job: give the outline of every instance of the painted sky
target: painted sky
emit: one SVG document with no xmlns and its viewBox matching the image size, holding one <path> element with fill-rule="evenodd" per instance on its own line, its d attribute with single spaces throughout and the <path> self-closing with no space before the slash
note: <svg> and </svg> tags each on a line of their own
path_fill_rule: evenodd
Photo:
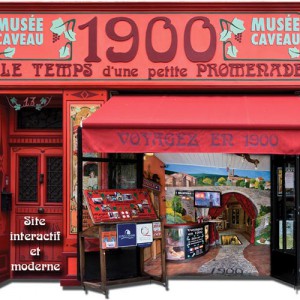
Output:
<svg viewBox="0 0 300 300">
<path fill-rule="evenodd" d="M 166 168 L 167 171 L 180 172 L 186 173 L 191 175 L 196 174 L 200 174 L 202 173 L 216 175 L 222 175 L 227 176 L 227 172 L 225 168 L 217 168 L 198 166 L 185 165 L 175 164 L 168 164 Z M 235 168 L 234 173 L 236 176 L 252 178 L 262 177 L 265 181 L 270 181 L 270 171 L 248 170 L 240 170 L 236 169 Z"/>
</svg>

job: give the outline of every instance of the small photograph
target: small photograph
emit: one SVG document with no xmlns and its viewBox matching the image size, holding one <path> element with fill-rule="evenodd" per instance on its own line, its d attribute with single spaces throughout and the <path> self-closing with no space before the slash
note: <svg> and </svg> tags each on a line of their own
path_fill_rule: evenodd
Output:
<svg viewBox="0 0 300 300">
<path fill-rule="evenodd" d="M 123 194 L 123 200 L 126 201 L 132 201 L 133 199 L 133 195 L 131 194 Z"/>
<path fill-rule="evenodd" d="M 116 201 L 116 199 L 115 195 L 106 195 L 106 199 L 108 202 L 112 202 Z"/>
<path fill-rule="evenodd" d="M 108 211 L 112 210 L 111 209 L 109 205 L 102 205 L 101 207 L 103 212 Z"/>
<path fill-rule="evenodd" d="M 136 209 L 132 209 L 131 213 L 133 217 L 137 217 L 138 215 L 138 211 Z"/>
<path fill-rule="evenodd" d="M 108 217 L 109 215 L 110 219 L 118 219 L 119 217 L 119 216 L 118 212 L 108 212 Z"/>
<path fill-rule="evenodd" d="M 142 204 L 137 204 L 138 210 L 140 212 L 144 212 L 144 209 Z"/>
<path fill-rule="evenodd" d="M 121 193 L 116 192 L 115 194 L 116 200 L 121 202 L 122 200 L 123 202 L 123 197 Z"/>
<path fill-rule="evenodd" d="M 115 219 L 119 218 L 119 213 L 117 212 L 112 212 L 113 216 L 113 218 L 117 218 Z"/>
<path fill-rule="evenodd" d="M 142 205 L 144 209 L 146 209 L 150 208 L 149 204 L 147 199 L 143 199 L 145 200 L 142 200 Z"/>
<path fill-rule="evenodd" d="M 93 203 L 96 204 L 103 204 L 104 201 L 102 197 L 98 197 L 100 198 L 92 198 Z"/>
</svg>

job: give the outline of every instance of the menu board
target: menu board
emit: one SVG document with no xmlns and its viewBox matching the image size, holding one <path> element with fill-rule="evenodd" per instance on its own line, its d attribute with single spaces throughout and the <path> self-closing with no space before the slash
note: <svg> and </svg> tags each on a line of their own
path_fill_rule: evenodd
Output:
<svg viewBox="0 0 300 300">
<path fill-rule="evenodd" d="M 185 235 L 185 258 L 191 258 L 199 255 L 203 253 L 204 253 L 205 249 L 204 228 L 202 225 L 201 227 L 191 228 L 186 228 Z"/>
<path fill-rule="evenodd" d="M 137 220 L 155 220 L 158 218 L 154 209 L 147 190 L 145 189 L 137 189 L 115 190 L 85 190 L 84 193 L 86 203 L 91 217 L 94 224 L 99 224 L 105 222 L 119 222 Z"/>
</svg>

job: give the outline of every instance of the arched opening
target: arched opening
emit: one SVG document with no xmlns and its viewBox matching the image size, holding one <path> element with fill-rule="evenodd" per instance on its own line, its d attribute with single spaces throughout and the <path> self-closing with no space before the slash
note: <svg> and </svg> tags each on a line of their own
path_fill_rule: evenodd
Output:
<svg viewBox="0 0 300 300">
<path fill-rule="evenodd" d="M 252 245 L 255 241 L 255 222 L 257 215 L 257 209 L 249 198 L 242 194 L 234 192 L 230 192 L 222 195 L 222 206 L 219 208 L 209 208 L 209 215 L 214 219 L 218 218 L 223 220 L 223 224 L 226 224 L 226 229 L 230 229 L 235 230 L 242 232 Z"/>
</svg>

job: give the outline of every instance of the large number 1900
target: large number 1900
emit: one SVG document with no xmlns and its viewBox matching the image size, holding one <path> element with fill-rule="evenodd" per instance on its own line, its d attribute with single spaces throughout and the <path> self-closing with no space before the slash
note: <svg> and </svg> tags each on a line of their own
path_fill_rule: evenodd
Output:
<svg viewBox="0 0 300 300">
<path fill-rule="evenodd" d="M 216 32 L 214 27 L 208 18 L 203 16 L 197 16 L 192 18 L 186 23 L 183 38 L 184 49 L 186 58 L 192 62 L 208 62 L 213 58 L 216 50 Z M 145 40 L 146 40 L 145 47 L 146 53 L 150 61 L 156 63 L 166 63 L 172 61 L 176 55 L 178 43 L 178 38 L 177 31 L 171 20 L 167 17 L 159 16 L 150 20 L 147 26 Z M 132 39 L 132 44 L 130 48 L 127 52 L 118 52 L 114 51 L 114 47 L 109 47 L 106 51 L 107 59 L 111 62 L 130 62 L 136 57 L 140 45 L 139 30 L 135 21 L 127 17 L 116 17 L 109 20 L 106 24 L 105 30 L 107 37 L 116 42 L 125 42 Z M 99 62 L 102 60 L 98 55 L 97 17 L 95 17 L 88 22 L 79 26 L 80 30 L 88 29 L 88 54 L 84 61 L 89 62 Z M 154 33 L 154 25 L 158 22 L 164 22 L 163 28 L 170 31 L 171 37 L 169 48 L 163 52 L 156 51 L 153 46 L 152 41 L 152 36 L 158 33 Z M 198 51 L 193 48 L 191 37 L 192 28 L 197 21 L 203 28 L 208 30 L 210 35 L 210 41 L 206 51 Z M 115 27 L 120 22 L 125 22 L 129 24 L 131 29 L 129 33 L 125 35 L 120 35 L 116 32 Z M 202 39 L 200 35 L 198 39 Z"/>
<path fill-rule="evenodd" d="M 248 147 L 255 147 L 259 146 L 264 147 L 273 147 L 278 145 L 278 136 L 274 134 L 269 135 L 267 134 L 263 134 L 259 135 L 255 134 L 252 134 L 244 136 L 245 140 L 245 146 Z"/>
</svg>

